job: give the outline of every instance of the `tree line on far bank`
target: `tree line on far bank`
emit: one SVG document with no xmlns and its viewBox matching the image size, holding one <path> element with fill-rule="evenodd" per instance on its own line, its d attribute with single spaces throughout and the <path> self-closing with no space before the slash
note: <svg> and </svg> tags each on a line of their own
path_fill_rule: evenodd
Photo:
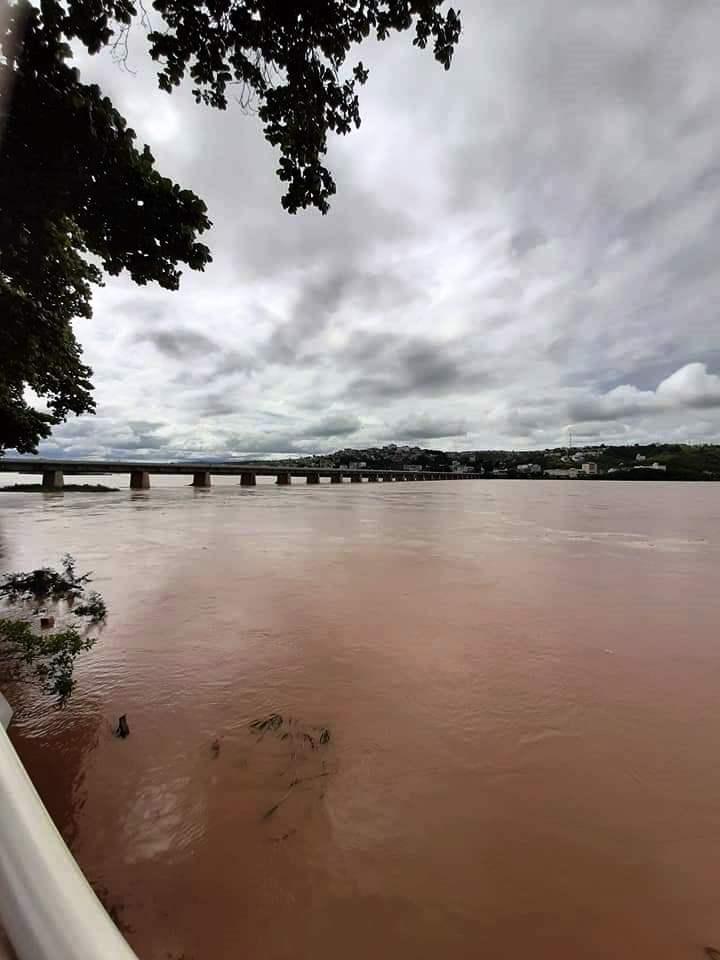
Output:
<svg viewBox="0 0 720 960">
<path fill-rule="evenodd" d="M 450 471 L 455 463 L 487 475 L 499 470 L 510 476 L 527 476 L 516 469 L 523 464 L 538 464 L 541 472 L 554 469 L 580 468 L 580 463 L 573 460 L 573 456 L 579 454 L 597 463 L 601 476 L 606 479 L 659 480 L 720 480 L 720 444 L 700 444 L 654 443 L 625 445 L 596 445 L 580 447 L 559 447 L 542 450 L 497 450 L 453 451 L 394 445 L 357 449 L 349 448 L 315 457 L 305 457 L 291 461 L 297 465 L 341 467 L 353 462 L 363 462 L 371 469 L 402 469 L 407 465 L 417 465 L 427 470 Z M 649 470 L 650 465 L 656 462 L 665 467 L 665 471 Z"/>
</svg>

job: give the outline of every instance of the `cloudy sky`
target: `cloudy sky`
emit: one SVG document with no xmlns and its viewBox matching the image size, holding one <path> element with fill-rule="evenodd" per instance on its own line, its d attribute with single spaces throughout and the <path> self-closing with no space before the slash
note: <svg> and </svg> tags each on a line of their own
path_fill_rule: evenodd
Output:
<svg viewBox="0 0 720 960">
<path fill-rule="evenodd" d="M 95 316 L 75 326 L 96 377 L 97 416 L 70 420 L 40 450 L 48 455 L 187 456 L 308 452 L 394 441 L 456 449 L 547 446 L 562 443 L 571 424 L 575 441 L 720 440 L 720 270 L 717 263 L 720 208 L 720 11 L 715 0 L 472 0 L 463 11 L 464 32 L 449 74 L 404 34 L 358 52 L 372 73 L 361 95 L 362 128 L 331 143 L 329 158 L 339 189 L 327 218 L 312 210 L 293 217 L 282 211 L 274 151 L 263 140 L 256 119 L 237 108 L 222 114 L 194 104 L 187 91 L 160 93 L 139 32 L 130 41 L 130 74 L 112 63 L 109 53 L 78 59 L 84 78 L 99 82 L 156 156 L 160 170 L 204 197 L 215 228 L 206 236 L 215 260 L 205 274 L 185 274 L 179 293 L 135 286 L 122 276 L 95 294 Z"/>
</svg>

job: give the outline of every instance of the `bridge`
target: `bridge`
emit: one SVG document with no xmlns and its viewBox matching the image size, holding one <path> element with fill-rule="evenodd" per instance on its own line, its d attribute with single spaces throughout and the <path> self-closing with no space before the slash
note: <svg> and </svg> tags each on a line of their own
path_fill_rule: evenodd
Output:
<svg viewBox="0 0 720 960">
<path fill-rule="evenodd" d="M 9 459 L 0 457 L 0 472 L 42 475 L 42 488 L 47 491 L 59 491 L 63 489 L 65 476 L 128 474 L 130 487 L 134 490 L 149 490 L 151 475 L 192 475 L 192 486 L 199 488 L 210 488 L 212 476 L 238 476 L 241 486 L 256 486 L 257 477 L 274 477 L 278 485 L 290 485 L 293 478 L 304 479 L 307 484 L 319 484 L 322 478 L 335 485 L 346 480 L 352 483 L 371 482 L 447 481 L 478 479 L 483 475 L 479 473 L 371 469 L 363 468 L 297 467 L 285 463 L 275 466 L 270 463 L 257 464 L 245 463 L 147 462 L 84 460 L 64 460 L 19 458 Z"/>
</svg>

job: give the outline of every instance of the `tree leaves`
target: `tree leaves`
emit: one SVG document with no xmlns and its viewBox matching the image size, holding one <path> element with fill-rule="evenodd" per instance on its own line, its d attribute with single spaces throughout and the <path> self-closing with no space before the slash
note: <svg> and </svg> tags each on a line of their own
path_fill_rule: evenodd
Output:
<svg viewBox="0 0 720 960">
<path fill-rule="evenodd" d="M 326 214 L 335 188 L 333 177 L 322 161 L 326 152 L 328 131 L 344 134 L 361 124 L 356 87 L 365 83 L 369 72 L 358 62 L 345 80 L 340 76 L 350 49 L 373 33 L 382 41 L 391 33 L 415 27 L 414 45 L 425 48 L 432 39 L 435 58 L 448 70 L 461 29 L 459 15 L 451 8 L 443 15 L 444 0 L 304 0 L 214 0 L 205 3 L 192 0 L 155 0 L 154 7 L 162 16 L 166 29 L 149 32 L 152 57 L 160 63 L 159 84 L 168 92 L 189 74 L 196 100 L 225 110 L 232 88 L 239 85 L 243 102 L 249 92 L 256 100 L 266 139 L 280 150 L 278 177 L 289 185 L 281 203 L 291 213 L 313 205 Z"/>
<path fill-rule="evenodd" d="M 58 31 L 68 26 L 56 3 L 43 3 L 42 13 L 23 2 L 10 9 L 16 30 L 25 18 L 23 47 L 0 65 L 0 105 L 7 113 L 0 149 L 0 450 L 15 447 L 21 452 L 35 452 L 38 440 L 69 415 L 93 411 L 89 366 L 84 364 L 71 325 L 74 318 L 91 316 L 91 286 L 102 283 L 103 270 L 114 275 L 126 269 L 138 284 L 154 281 L 168 289 L 178 288 L 181 263 L 200 270 L 210 259 L 209 250 L 195 238 L 211 226 L 202 200 L 158 173 L 149 148 L 137 149 L 134 132 L 96 85 L 83 85 L 67 61 L 71 53 Z M 35 411 L 24 398 L 27 386 L 46 401 L 47 411 Z M 77 28 L 80 6 L 68 5 Z M 92 36 L 105 35 L 99 27 Z"/>
</svg>

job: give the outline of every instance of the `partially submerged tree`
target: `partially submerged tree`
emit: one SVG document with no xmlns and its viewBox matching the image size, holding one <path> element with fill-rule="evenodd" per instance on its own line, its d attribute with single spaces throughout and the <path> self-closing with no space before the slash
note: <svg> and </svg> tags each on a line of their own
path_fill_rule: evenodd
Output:
<svg viewBox="0 0 720 960">
<path fill-rule="evenodd" d="M 351 48 L 373 34 L 381 42 L 391 33 L 414 28 L 413 44 L 422 48 L 431 45 L 436 59 L 448 70 L 460 32 L 460 19 L 452 7 L 443 14 L 444 0 L 154 0 L 156 24 L 137 0 L 38 0 L 37 5 L 19 0 L 10 7 L 10 28 L 0 42 L 0 448 L 31 452 L 67 415 L 93 411 L 91 374 L 72 331 L 72 319 L 91 315 L 91 286 L 102 282 L 103 271 L 115 275 L 126 269 L 138 284 L 155 281 L 167 289 L 178 288 L 181 264 L 202 271 L 211 254 L 196 237 L 211 226 L 202 200 L 158 173 L 148 146 L 138 149 L 133 131 L 97 86 L 83 84 L 71 65 L 70 41 L 80 42 L 92 54 L 109 45 L 122 52 L 132 23 L 147 33 L 161 88 L 169 92 L 189 75 L 196 100 L 224 110 L 234 90 L 243 104 L 255 103 L 266 139 L 280 150 L 278 176 L 288 187 L 281 203 L 291 213 L 312 205 L 326 213 L 336 184 L 324 163 L 329 131 L 344 134 L 360 124 L 357 89 L 369 76 L 362 62 L 343 72 Z M 38 411 L 27 398 L 27 387 L 46 401 L 47 411 Z"/>
<path fill-rule="evenodd" d="M 93 647 L 98 638 L 89 632 L 104 623 L 107 613 L 106 606 L 99 593 L 86 591 L 91 579 L 89 574 L 77 574 L 73 558 L 68 555 L 63 558 L 61 571 L 46 566 L 27 573 L 6 574 L 0 581 L 0 599 L 4 600 L 12 617 L 0 617 L 0 679 L 11 682 L 33 683 L 55 698 L 60 705 L 65 705 L 75 686 L 74 674 L 75 660 Z M 42 629 L 39 623 L 41 612 L 54 627 L 55 614 L 61 623 L 61 630 Z"/>
</svg>

